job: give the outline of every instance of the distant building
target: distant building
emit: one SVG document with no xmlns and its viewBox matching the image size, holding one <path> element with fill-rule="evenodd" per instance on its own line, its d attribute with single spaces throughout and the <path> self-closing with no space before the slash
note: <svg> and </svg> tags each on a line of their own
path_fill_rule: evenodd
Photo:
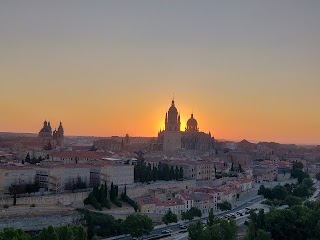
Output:
<svg viewBox="0 0 320 240">
<path fill-rule="evenodd" d="M 186 128 L 184 132 L 180 130 L 181 123 L 180 119 L 180 115 L 175 105 L 174 99 L 172 101 L 171 106 L 166 114 L 165 119 L 165 129 L 159 131 L 158 135 L 158 139 L 157 143 L 152 145 L 152 150 L 160 150 L 167 152 L 171 152 L 183 149 L 183 150 L 204 151 L 211 151 L 214 147 L 214 139 L 209 131 L 209 133 L 200 132 L 198 127 L 198 123 L 193 114 L 191 114 L 191 118 L 187 122 Z"/>
<path fill-rule="evenodd" d="M 43 126 L 43 127 L 39 132 L 38 138 L 44 141 L 46 145 L 45 148 L 49 148 L 47 149 L 50 150 L 50 148 L 55 148 L 56 146 L 61 147 L 65 146 L 64 145 L 64 131 L 61 120 L 60 123 L 60 124 L 57 131 L 56 128 L 53 132 L 52 129 L 50 122 L 47 122 L 45 119 Z"/>
<path fill-rule="evenodd" d="M 120 151 L 122 148 L 122 143 L 119 141 L 112 139 L 101 139 L 94 142 L 94 147 L 96 150 L 111 151 Z"/>
<path fill-rule="evenodd" d="M 9 193 L 9 188 L 11 185 L 26 184 L 31 184 L 35 182 L 35 176 L 36 170 L 32 167 L 21 166 L 9 165 L 1 166 L 0 164 L 0 195 Z"/>
</svg>

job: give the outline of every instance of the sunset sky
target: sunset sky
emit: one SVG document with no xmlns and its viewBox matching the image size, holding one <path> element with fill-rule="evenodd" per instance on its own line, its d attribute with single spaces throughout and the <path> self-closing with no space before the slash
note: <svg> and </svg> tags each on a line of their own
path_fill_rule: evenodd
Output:
<svg viewBox="0 0 320 240">
<path fill-rule="evenodd" d="M 293 0 L 271 1 L 190 1 L 186 0 L 132 1 L 10 1 L 0 1 L 0 132 L 39 132 L 45 118 L 55 127 L 62 120 L 66 135 L 108 136 L 112 135 L 155 136 L 164 123 L 165 112 L 169 109 L 174 92 L 176 105 L 181 112 L 183 127 L 193 110 L 201 131 L 210 132 L 218 139 L 273 141 L 289 143 L 320 143 L 320 1 L 298 1 Z"/>
</svg>

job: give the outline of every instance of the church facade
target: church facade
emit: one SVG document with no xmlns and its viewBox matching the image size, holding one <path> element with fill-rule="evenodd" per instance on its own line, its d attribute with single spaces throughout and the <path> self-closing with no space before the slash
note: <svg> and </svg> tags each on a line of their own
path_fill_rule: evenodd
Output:
<svg viewBox="0 0 320 240">
<path fill-rule="evenodd" d="M 214 139 L 209 131 L 209 133 L 200 132 L 198 127 L 198 123 L 192 114 L 186 125 L 185 131 L 181 131 L 180 112 L 179 114 L 173 99 L 171 105 L 165 116 L 165 129 L 159 131 L 157 143 L 152 146 L 152 150 L 158 150 L 167 152 L 171 152 L 179 150 L 207 151 L 211 151 L 214 147 Z"/>
<path fill-rule="evenodd" d="M 50 122 L 47 122 L 45 119 L 43 126 L 43 127 L 39 132 L 38 138 L 42 140 L 46 143 L 46 146 L 47 148 L 50 143 L 51 147 L 52 148 L 59 147 L 63 147 L 64 145 L 64 131 L 61 120 L 59 127 L 53 131 L 52 130 Z"/>
</svg>

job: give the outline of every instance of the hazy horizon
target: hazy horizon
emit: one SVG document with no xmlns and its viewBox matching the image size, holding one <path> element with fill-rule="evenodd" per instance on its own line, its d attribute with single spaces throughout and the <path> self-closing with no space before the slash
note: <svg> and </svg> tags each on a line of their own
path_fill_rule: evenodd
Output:
<svg viewBox="0 0 320 240">
<path fill-rule="evenodd" d="M 163 128 L 165 114 L 170 106 L 173 92 L 177 108 L 181 111 L 182 131 L 192 111 L 202 132 L 210 132 L 217 139 L 257 139 L 274 142 L 320 144 L 320 113 L 318 109 L 320 82 L 320 33 L 319 29 L 320 15 L 320 2 L 282 1 L 278 2 L 236 1 L 118 1 L 96 2 L 78 1 L 74 3 L 62 1 L 46 2 L 29 0 L 24 2 L 6 1 L 0 3 L 0 87 L 3 91 L 0 95 L 0 131 L 11 132 L 39 132 L 45 119 L 50 122 L 54 130 L 62 120 L 66 135 L 112 136 L 117 135 L 156 136 L 159 129 Z"/>
</svg>

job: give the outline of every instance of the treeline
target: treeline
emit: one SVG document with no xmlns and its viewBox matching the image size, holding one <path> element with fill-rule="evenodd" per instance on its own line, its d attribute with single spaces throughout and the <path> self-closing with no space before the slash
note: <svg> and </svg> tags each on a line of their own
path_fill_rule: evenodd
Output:
<svg viewBox="0 0 320 240">
<path fill-rule="evenodd" d="M 209 213 L 209 216 L 206 224 L 204 224 L 200 221 L 193 223 L 189 224 L 188 229 L 188 239 L 191 240 L 200 240 L 198 239 L 205 240 L 235 240 L 237 239 L 238 227 L 234 219 L 228 220 L 221 218 L 215 217 L 213 213 L 213 212 L 212 208 Z"/>
<path fill-rule="evenodd" d="M 66 184 L 65 189 L 66 190 L 70 190 L 72 191 L 80 189 L 86 189 L 87 187 L 86 181 L 85 183 L 79 175 L 76 181 L 73 180 L 73 181 Z"/>
<path fill-rule="evenodd" d="M 124 202 L 126 202 L 130 205 L 137 211 L 138 207 L 137 203 L 128 196 L 127 195 L 127 190 L 126 185 L 123 192 L 120 196 L 120 199 L 119 196 L 119 191 L 118 186 L 113 184 L 113 182 L 112 182 L 109 190 L 106 184 L 99 186 L 101 187 L 95 186 L 93 190 L 84 201 L 85 206 L 86 205 L 91 205 L 96 209 L 101 211 L 103 207 L 110 209 L 111 207 L 110 201 L 114 204 L 119 207 L 122 207 L 122 203 L 120 200 Z"/>
<path fill-rule="evenodd" d="M 134 237 L 140 237 L 145 234 L 149 234 L 153 227 L 153 222 L 147 215 L 138 215 L 136 214 L 127 216 L 125 220 L 116 219 L 111 215 L 93 212 L 83 209 L 77 209 L 84 217 L 85 225 L 66 225 L 59 227 L 54 227 L 50 226 L 44 229 L 39 233 L 31 235 L 21 230 L 22 229 L 6 228 L 0 232 L 0 240 L 97 240 L 98 236 L 104 238 L 125 234 L 129 234 Z"/>
<path fill-rule="evenodd" d="M 36 164 L 39 163 L 44 160 L 46 159 L 44 157 L 43 159 L 40 155 L 37 159 L 36 157 L 30 158 L 30 154 L 28 152 L 24 161 L 22 161 L 23 165 L 25 162 L 32 164 Z"/>
<path fill-rule="evenodd" d="M 143 182 L 141 183 L 160 180 L 170 181 L 171 180 L 183 180 L 183 171 L 182 167 L 178 168 L 177 166 L 175 167 L 167 165 L 169 164 L 159 162 L 159 163 L 158 167 L 154 167 L 152 168 L 151 164 L 146 164 L 142 152 L 137 152 L 138 158 L 137 163 L 134 167 L 134 178 L 135 182 Z"/>
<path fill-rule="evenodd" d="M 138 206 L 137 202 L 136 202 L 129 197 L 127 196 L 126 185 L 124 191 L 121 195 L 121 200 L 128 203 L 131 207 L 133 207 L 136 212 L 138 211 Z"/>
<path fill-rule="evenodd" d="M 263 209 L 258 212 L 260 213 L 251 212 L 247 232 L 243 240 L 291 240 L 320 239 L 320 201 L 316 202 L 307 202 L 303 205 L 295 206 L 283 210 L 271 209 L 271 211 L 265 214 Z"/>
<path fill-rule="evenodd" d="M 99 186 L 101 187 L 96 186 L 94 187 L 92 192 L 90 193 L 86 199 L 84 199 L 84 204 L 87 205 L 91 205 L 96 209 L 101 211 L 103 207 L 110 209 L 111 207 L 110 203 L 108 199 L 108 189 L 106 185 L 106 184 L 104 185 Z"/>
<path fill-rule="evenodd" d="M 25 184 L 19 183 L 21 184 L 11 184 L 9 188 L 9 193 L 12 195 L 19 194 L 23 194 L 27 193 L 29 194 L 34 193 L 39 191 L 40 187 L 39 181 L 36 181 L 35 179 L 34 183 L 29 183 Z"/>
<path fill-rule="evenodd" d="M 122 203 L 119 201 L 118 196 L 118 186 L 113 184 L 113 182 L 111 183 L 110 192 L 110 201 L 116 205 L 116 206 L 121 207 L 122 207 Z"/>
<path fill-rule="evenodd" d="M 105 237 L 103 238 L 119 235 L 125 234 L 129 234 L 134 237 L 139 237 L 144 234 L 148 234 L 153 228 L 153 222 L 148 216 L 144 215 L 139 215 L 135 214 L 127 216 L 125 220 L 120 219 L 116 220 L 113 216 L 106 214 L 91 212 L 88 210 L 81 209 L 80 212 L 84 214 L 87 225 L 87 230 L 88 240 L 92 239 L 94 236 Z"/>
</svg>

